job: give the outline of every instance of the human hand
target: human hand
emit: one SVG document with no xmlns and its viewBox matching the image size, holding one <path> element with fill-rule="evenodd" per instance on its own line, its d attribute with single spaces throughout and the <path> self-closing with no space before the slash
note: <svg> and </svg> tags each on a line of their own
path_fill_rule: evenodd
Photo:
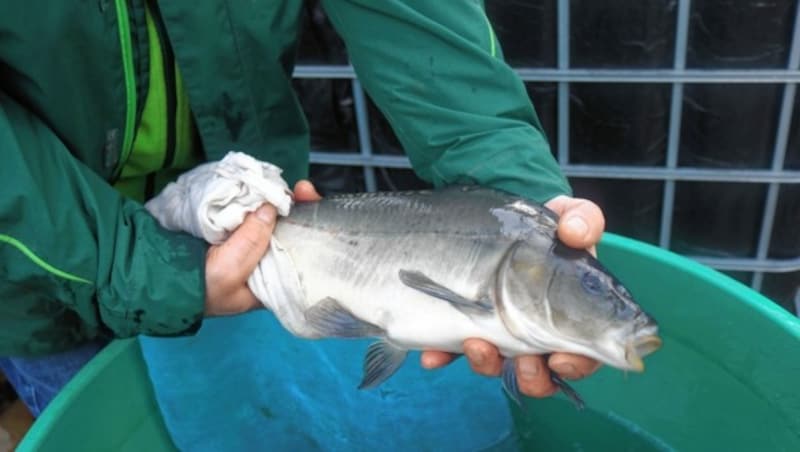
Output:
<svg viewBox="0 0 800 452">
<path fill-rule="evenodd" d="M 600 363 L 590 358 L 568 353 L 553 353 L 547 358 L 537 355 L 520 356 L 515 359 L 515 364 L 519 389 L 525 395 L 538 398 L 551 396 L 559 390 L 550 377 L 551 370 L 563 378 L 572 380 L 583 378 L 592 374 L 600 367 Z M 560 216 L 558 234 L 559 238 L 568 246 L 580 249 L 587 249 L 596 256 L 595 246 L 599 241 L 605 226 L 605 219 L 599 207 L 591 201 L 561 195 L 544 204 Z M 463 342 L 464 351 L 472 369 L 479 374 L 487 376 L 497 376 L 501 374 L 503 360 L 497 348 L 488 342 L 472 338 Z M 429 369 L 440 368 L 452 362 L 458 355 L 437 351 L 424 351 L 421 357 L 422 366 Z"/>
<path fill-rule="evenodd" d="M 210 316 L 232 315 L 263 307 L 262 303 L 256 298 L 247 285 L 248 279 L 268 250 L 277 215 L 275 208 L 269 204 L 265 204 L 255 211 L 247 215 L 244 221 L 225 242 L 210 247 L 207 253 L 205 270 L 206 290 L 205 315 Z M 321 199 L 309 181 L 300 181 L 295 186 L 293 199 L 299 203 Z"/>
</svg>

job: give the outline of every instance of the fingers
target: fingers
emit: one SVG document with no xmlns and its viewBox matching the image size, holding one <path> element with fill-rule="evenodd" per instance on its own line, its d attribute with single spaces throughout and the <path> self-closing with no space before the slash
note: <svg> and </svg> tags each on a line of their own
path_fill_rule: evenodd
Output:
<svg viewBox="0 0 800 452">
<path fill-rule="evenodd" d="M 266 204 L 249 214 L 241 225 L 222 244 L 210 247 L 206 259 L 205 271 L 206 285 L 206 299 L 205 312 L 207 316 L 230 315 L 247 311 L 262 306 L 245 283 L 267 251 L 276 220 L 276 211 L 273 206 Z"/>
<path fill-rule="evenodd" d="M 520 391 L 527 396 L 540 398 L 550 396 L 558 392 L 558 387 L 550 380 L 550 373 L 546 366 L 544 357 L 537 355 L 530 355 L 528 356 L 521 356 L 515 359 L 515 366 L 517 374 L 517 380 Z"/>
<path fill-rule="evenodd" d="M 243 285 L 233 291 L 220 294 L 216 294 L 216 291 L 207 291 L 207 295 L 205 311 L 206 316 L 212 317 L 217 316 L 233 315 L 259 308 L 265 307 L 253 294 L 246 285 Z"/>
<path fill-rule="evenodd" d="M 262 306 L 247 286 L 247 281 L 267 251 L 276 222 L 277 212 L 273 205 L 265 204 L 245 218 L 243 222 L 222 244 L 210 247 L 206 259 L 206 314 L 210 316 L 236 314 Z M 294 197 L 296 201 L 301 202 L 319 200 L 320 196 L 309 181 L 300 181 L 295 186 Z"/>
<path fill-rule="evenodd" d="M 548 360 L 548 366 L 562 377 L 571 380 L 580 379 L 588 376 L 597 371 L 601 367 L 600 363 L 593 359 L 584 356 L 566 353 L 553 353 Z"/>
<path fill-rule="evenodd" d="M 559 196 L 544 204 L 560 216 L 558 234 L 560 239 L 568 246 L 579 249 L 591 248 L 599 242 L 605 227 L 605 218 L 600 208 L 594 203 L 588 200 L 563 196 Z"/>
<path fill-rule="evenodd" d="M 517 376 L 518 387 L 522 393 L 530 397 L 542 398 L 551 396 L 559 390 L 558 386 L 551 380 L 551 370 L 566 379 L 573 380 L 586 377 L 596 372 L 600 365 L 597 361 L 583 356 L 566 353 L 554 353 L 548 358 L 538 355 L 528 355 L 515 358 L 515 369 Z M 468 339 L 463 344 L 464 352 L 473 371 L 484 376 L 497 376 L 501 374 L 503 359 L 499 353 L 498 349 L 488 342 L 480 339 Z M 445 366 L 453 361 L 459 355 L 438 351 L 424 351 L 421 357 L 421 365 L 427 369 L 435 369 Z"/>
<path fill-rule="evenodd" d="M 451 353 L 436 351 L 424 351 L 420 358 L 422 367 L 426 369 L 435 369 L 443 367 L 449 364 L 459 356 Z"/>
<path fill-rule="evenodd" d="M 559 388 L 551 381 L 549 371 L 542 356 L 532 355 L 515 358 L 515 368 L 520 391 L 527 396 L 536 397 L 547 397 L 553 395 Z M 464 343 L 464 351 L 472 369 L 477 373 L 486 376 L 499 376 L 502 370 L 503 359 L 496 347 L 485 341 L 478 339 L 467 339 Z"/>
<path fill-rule="evenodd" d="M 272 205 L 266 204 L 247 216 L 244 221 L 217 250 L 217 265 L 228 273 L 230 280 L 244 281 L 254 270 L 267 251 L 276 220 L 276 210 Z"/>
<path fill-rule="evenodd" d="M 316 201 L 321 199 L 321 197 L 317 192 L 315 188 L 311 182 L 307 180 L 301 180 L 296 183 L 294 189 L 294 197 L 297 202 L 303 202 Z"/>
<path fill-rule="evenodd" d="M 238 276 L 248 277 L 256 267 L 267 251 L 273 230 L 275 226 L 277 213 L 273 206 L 265 204 L 253 213 L 248 215 L 243 222 L 220 247 L 218 252 L 220 261 L 227 266 L 227 270 L 233 272 Z M 321 199 L 313 185 L 308 180 L 301 180 L 295 186 L 294 195 L 296 200 L 300 202 L 313 201 Z"/>
<path fill-rule="evenodd" d="M 486 341 L 478 339 L 466 339 L 463 345 L 464 351 L 471 367 L 476 373 L 487 376 L 497 376 L 501 374 L 503 360 L 499 353 L 498 349 Z"/>
<path fill-rule="evenodd" d="M 226 259 L 236 268 L 249 275 L 264 255 L 267 250 L 276 221 L 277 213 L 273 206 L 265 204 L 253 213 L 247 216 L 244 221 L 224 243 Z M 321 199 L 313 185 L 308 180 L 301 180 L 295 186 L 294 197 L 299 202 L 313 201 Z"/>
</svg>

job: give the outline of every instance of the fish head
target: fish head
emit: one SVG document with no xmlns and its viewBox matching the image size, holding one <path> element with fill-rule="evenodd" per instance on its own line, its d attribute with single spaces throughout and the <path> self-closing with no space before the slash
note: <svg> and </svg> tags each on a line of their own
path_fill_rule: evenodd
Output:
<svg viewBox="0 0 800 452">
<path fill-rule="evenodd" d="M 640 372 L 644 370 L 643 358 L 657 350 L 661 345 L 657 322 L 641 308 L 621 282 L 587 251 L 571 249 L 556 239 L 547 252 L 523 245 L 515 248 L 509 258 L 500 283 L 501 315 L 512 333 L 522 339 L 554 351 L 572 352 L 589 356 L 616 368 Z"/>
</svg>

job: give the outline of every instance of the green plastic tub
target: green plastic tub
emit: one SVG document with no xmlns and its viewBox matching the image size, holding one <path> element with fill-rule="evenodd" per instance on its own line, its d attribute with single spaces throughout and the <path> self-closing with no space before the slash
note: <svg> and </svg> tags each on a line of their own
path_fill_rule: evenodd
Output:
<svg viewBox="0 0 800 452">
<path fill-rule="evenodd" d="M 624 281 L 641 304 L 660 321 L 665 345 L 648 360 L 645 374 L 626 374 L 606 367 L 592 377 L 574 384 L 589 406 L 581 413 L 559 398 L 530 402 L 525 411 L 513 407 L 517 438 L 525 450 L 621 451 L 650 450 L 800 451 L 800 321 L 753 290 L 702 265 L 640 242 L 607 233 L 599 249 L 601 260 Z M 155 401 L 138 344 L 135 340 L 116 341 L 80 372 L 36 422 L 18 449 L 24 451 L 157 451 L 174 449 Z"/>
</svg>

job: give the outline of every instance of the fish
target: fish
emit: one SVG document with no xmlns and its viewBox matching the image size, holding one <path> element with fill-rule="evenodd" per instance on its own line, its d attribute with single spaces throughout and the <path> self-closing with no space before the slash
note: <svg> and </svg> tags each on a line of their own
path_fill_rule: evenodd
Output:
<svg viewBox="0 0 800 452">
<path fill-rule="evenodd" d="M 374 388 L 390 378 L 402 366 L 411 350 L 438 350 L 461 354 L 466 338 L 481 338 L 495 345 L 503 356 L 502 386 L 513 401 L 522 404 L 512 358 L 522 355 L 566 352 L 584 355 L 621 370 L 643 372 L 643 358 L 661 347 L 657 321 L 643 310 L 622 283 L 589 252 L 568 247 L 557 238 L 558 215 L 539 203 L 499 190 L 469 184 L 429 190 L 342 194 L 294 205 L 290 214 L 277 220 L 272 252 L 282 253 L 295 271 L 302 296 L 287 300 L 277 316 L 293 310 L 293 334 L 306 338 L 376 338 L 366 350 L 360 389 Z M 580 409 L 585 405 L 579 394 L 555 373 L 551 373 L 553 380 Z"/>
</svg>

